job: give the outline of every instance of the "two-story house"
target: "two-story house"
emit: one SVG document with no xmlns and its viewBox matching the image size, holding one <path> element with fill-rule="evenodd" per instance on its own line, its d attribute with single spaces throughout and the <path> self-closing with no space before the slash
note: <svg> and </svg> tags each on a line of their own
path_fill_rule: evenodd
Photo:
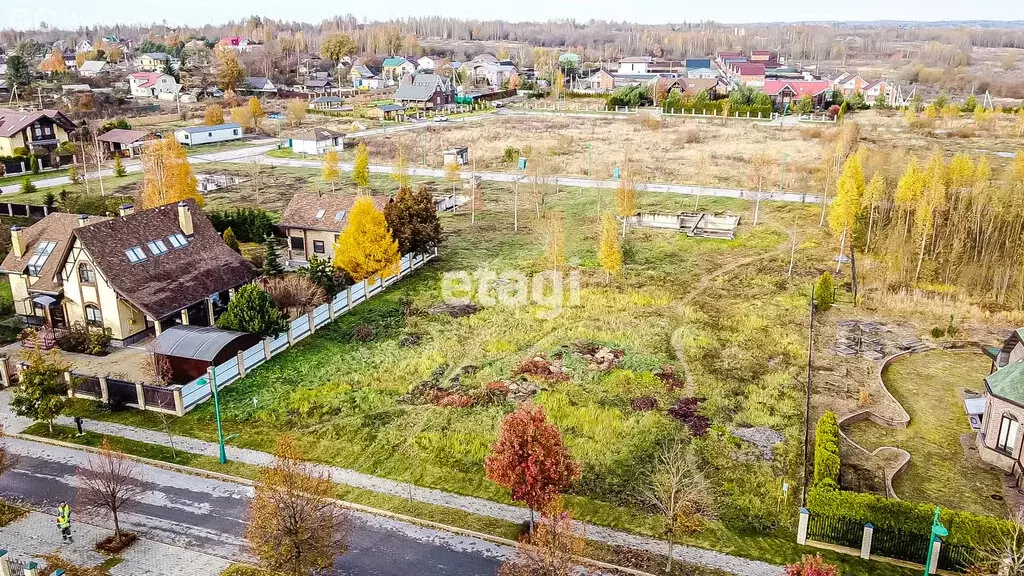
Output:
<svg viewBox="0 0 1024 576">
<path fill-rule="evenodd" d="M 57 110 L 46 110 L 27 112 L 0 108 L 0 156 L 12 156 L 17 148 L 27 148 L 29 152 L 44 155 L 69 139 L 76 128 L 75 124 L 63 113 Z"/>
<path fill-rule="evenodd" d="M 110 328 L 114 345 L 127 345 L 177 324 L 210 326 L 226 305 L 234 289 L 255 279 L 258 273 L 253 266 L 227 246 L 195 202 L 190 200 L 135 212 L 130 205 L 123 205 L 118 218 L 52 213 L 26 229 L 12 227 L 12 249 L 0 267 L 10 278 L 16 313 L 27 322 L 53 332 L 77 323 L 96 328 Z"/>
<path fill-rule="evenodd" d="M 1019 483 L 1024 473 L 1022 458 L 1021 425 L 1024 421 L 1024 328 L 1017 328 L 1004 342 L 1002 346 L 984 348 L 985 353 L 992 359 L 992 372 L 984 379 L 986 403 L 977 443 L 979 456 L 985 461 L 1013 474 Z"/>
<path fill-rule="evenodd" d="M 446 77 L 435 74 L 417 74 L 409 79 L 403 79 L 394 95 L 394 101 L 407 107 L 413 106 L 421 108 L 443 108 L 455 102 L 455 90 L 450 80 Z"/>
<path fill-rule="evenodd" d="M 130 92 L 133 97 L 158 97 L 162 94 L 177 94 L 180 87 L 172 76 L 158 72 L 137 72 L 129 75 L 128 78 Z"/>
<path fill-rule="evenodd" d="M 286 236 L 288 244 L 286 254 L 289 267 L 304 267 L 314 257 L 333 261 L 334 253 L 334 244 L 340 234 L 348 224 L 348 214 L 358 197 L 353 195 L 334 194 L 296 193 L 285 208 L 278 227 Z M 372 196 L 371 198 L 378 210 L 383 210 L 392 199 L 385 196 Z"/>
<path fill-rule="evenodd" d="M 144 53 L 137 58 L 135 63 L 137 68 L 141 71 L 146 72 L 162 72 L 171 61 L 170 55 L 160 52 Z"/>
<path fill-rule="evenodd" d="M 412 74 L 416 72 L 416 65 L 403 57 L 392 57 L 384 60 L 382 64 L 382 77 L 388 85 L 394 85 L 407 74 Z"/>
</svg>

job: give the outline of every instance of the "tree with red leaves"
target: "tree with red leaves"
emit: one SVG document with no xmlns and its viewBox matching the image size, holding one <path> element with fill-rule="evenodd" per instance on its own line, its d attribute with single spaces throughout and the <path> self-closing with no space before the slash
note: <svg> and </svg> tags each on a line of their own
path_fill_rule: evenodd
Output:
<svg viewBox="0 0 1024 576">
<path fill-rule="evenodd" d="M 492 447 L 490 456 L 485 459 L 485 471 L 488 479 L 511 490 L 512 499 L 529 505 L 531 512 L 531 528 L 534 510 L 546 510 L 570 484 L 580 477 L 580 466 L 572 457 L 564 443 L 557 427 L 548 421 L 542 406 L 524 405 L 504 418 L 500 427 L 498 439 Z"/>
</svg>

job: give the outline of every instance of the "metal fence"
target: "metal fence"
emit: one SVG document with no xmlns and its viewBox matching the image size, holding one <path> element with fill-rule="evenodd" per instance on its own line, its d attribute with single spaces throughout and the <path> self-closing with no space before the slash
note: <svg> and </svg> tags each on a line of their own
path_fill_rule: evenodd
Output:
<svg viewBox="0 0 1024 576">
<path fill-rule="evenodd" d="M 974 564 L 976 553 L 975 549 L 969 546 L 964 545 L 948 544 L 944 542 L 940 548 L 938 566 L 939 569 L 961 572 L 965 572 Z"/>
<path fill-rule="evenodd" d="M 843 517 L 820 514 L 812 514 L 809 519 L 807 537 L 820 542 L 829 543 L 852 548 L 860 548 L 864 531 L 864 524 L 860 521 Z"/>
<path fill-rule="evenodd" d="M 106 378 L 109 402 L 113 406 L 118 407 L 122 407 L 128 404 L 138 404 L 138 396 L 136 384 L 133 382 L 111 378 Z"/>
<path fill-rule="evenodd" d="M 78 394 L 84 394 L 93 396 L 98 399 L 101 398 L 102 392 L 99 378 L 94 376 L 76 374 L 72 372 L 71 375 L 75 393 Z"/>
<path fill-rule="evenodd" d="M 926 561 L 929 545 L 929 536 L 927 531 L 921 533 L 904 531 L 889 527 L 876 527 L 873 536 L 871 553 L 875 555 L 922 564 Z"/>
</svg>

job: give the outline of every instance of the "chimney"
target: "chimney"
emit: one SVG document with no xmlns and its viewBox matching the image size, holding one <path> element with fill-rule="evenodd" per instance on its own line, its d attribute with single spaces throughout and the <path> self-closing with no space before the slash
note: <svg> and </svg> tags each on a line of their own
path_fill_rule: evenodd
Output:
<svg viewBox="0 0 1024 576">
<path fill-rule="evenodd" d="M 193 221 L 189 206 L 186 202 L 180 201 L 177 205 L 179 225 L 183 233 L 187 236 L 191 236 L 193 233 Z"/>
<path fill-rule="evenodd" d="M 22 257 L 25 252 L 25 248 L 22 227 L 16 225 L 11 227 L 12 246 L 12 250 L 17 257 Z"/>
<path fill-rule="evenodd" d="M 80 214 L 78 217 L 79 226 L 85 226 L 88 224 L 88 220 L 89 216 L 86 214 Z"/>
<path fill-rule="evenodd" d="M 134 212 L 133 204 L 127 203 L 120 205 L 119 210 L 119 216 L 124 217 L 133 214 Z"/>
</svg>

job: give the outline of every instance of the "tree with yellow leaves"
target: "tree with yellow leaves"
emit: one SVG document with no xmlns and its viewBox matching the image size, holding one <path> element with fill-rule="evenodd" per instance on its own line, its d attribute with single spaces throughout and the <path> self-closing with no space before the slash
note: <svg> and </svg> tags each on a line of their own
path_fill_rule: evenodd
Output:
<svg viewBox="0 0 1024 576">
<path fill-rule="evenodd" d="M 55 46 L 48 57 L 43 60 L 38 66 L 38 71 L 50 74 L 67 72 L 67 67 L 60 49 Z"/>
<path fill-rule="evenodd" d="M 352 175 L 352 179 L 355 185 L 362 189 L 367 189 L 370 185 L 369 162 L 369 155 L 365 142 L 360 141 L 356 148 Z"/>
<path fill-rule="evenodd" d="M 549 214 L 545 217 L 541 232 L 544 251 L 545 262 L 553 272 L 557 272 L 565 258 L 565 244 L 564 223 L 562 213 L 555 212 Z"/>
<path fill-rule="evenodd" d="M 244 68 L 239 61 L 236 52 L 229 48 L 222 47 L 216 50 L 217 66 L 217 73 L 218 83 L 223 91 L 233 90 L 243 82 L 246 73 Z"/>
<path fill-rule="evenodd" d="M 838 258 L 837 273 L 841 263 L 847 235 L 852 235 L 855 224 L 862 208 L 862 199 L 865 188 L 863 169 L 863 153 L 859 151 L 849 157 L 843 166 L 842 173 L 837 183 L 837 195 L 830 208 L 828 216 L 829 224 L 834 234 L 841 234 L 840 251 L 840 258 Z"/>
<path fill-rule="evenodd" d="M 204 123 L 208 126 L 214 126 L 224 124 L 224 114 L 222 106 L 214 103 L 207 106 L 204 113 Z"/>
<path fill-rule="evenodd" d="M 904 238 L 908 235 L 912 211 L 922 194 L 926 184 L 923 173 L 918 166 L 916 158 L 912 156 L 897 184 L 894 199 L 896 208 L 905 215 Z"/>
<path fill-rule="evenodd" d="M 384 214 L 376 208 L 371 198 L 367 196 L 357 198 L 348 216 L 348 224 L 339 236 L 334 247 L 334 267 L 343 270 L 355 281 L 367 280 L 372 284 L 381 278 L 397 274 L 400 260 L 398 245 L 387 224 Z"/>
<path fill-rule="evenodd" d="M 259 129 L 260 120 L 266 115 L 261 102 L 256 96 L 251 96 L 248 102 L 247 106 L 252 117 L 252 121 L 255 128 Z"/>
<path fill-rule="evenodd" d="M 300 99 L 291 99 L 286 105 L 286 116 L 288 121 L 291 126 L 300 126 L 302 122 L 307 116 L 307 106 L 306 102 Z"/>
<path fill-rule="evenodd" d="M 598 250 L 598 259 L 606 275 L 606 281 L 610 280 L 610 277 L 619 275 L 623 268 L 623 255 L 621 243 L 618 232 L 618 226 L 613 215 L 609 212 L 604 212 L 601 217 L 599 245 Z"/>
<path fill-rule="evenodd" d="M 202 207 L 205 201 L 198 191 L 198 184 L 193 172 L 185 149 L 174 138 L 164 138 L 148 144 L 143 150 L 142 161 L 144 180 L 138 203 L 145 209 L 176 202 L 190 198 L 195 200 Z"/>
<path fill-rule="evenodd" d="M 925 186 L 916 209 L 914 223 L 915 230 L 921 237 L 919 256 L 914 278 L 914 283 L 918 282 L 924 259 L 928 236 L 933 231 L 935 212 L 946 207 L 946 185 L 947 171 L 941 151 L 935 151 L 925 171 Z"/>
<path fill-rule="evenodd" d="M 869 213 L 869 218 L 866 242 L 864 251 L 868 252 L 870 249 L 874 224 L 876 206 L 885 198 L 886 188 L 885 178 L 881 171 L 876 172 L 866 187 L 863 198 L 863 204 L 868 207 Z"/>
<path fill-rule="evenodd" d="M 392 179 L 399 187 L 399 189 L 410 187 L 410 179 L 407 156 L 404 148 L 400 148 L 398 152 L 398 156 L 392 171 Z"/>
<path fill-rule="evenodd" d="M 563 73 L 561 69 L 557 69 L 554 74 L 552 84 L 552 94 L 556 100 L 561 96 L 564 90 L 565 78 Z"/>
<path fill-rule="evenodd" d="M 638 192 L 627 159 L 625 169 L 623 170 L 616 193 L 616 205 L 618 217 L 626 218 L 635 215 L 637 207 Z"/>
<path fill-rule="evenodd" d="M 252 130 L 255 126 L 255 122 L 250 108 L 247 106 L 240 106 L 231 108 L 231 116 L 234 122 L 240 125 L 247 130 Z"/>
<path fill-rule="evenodd" d="M 339 156 L 337 150 L 329 150 L 324 154 L 322 162 L 322 176 L 324 181 L 330 184 L 332 192 L 335 190 L 335 183 L 340 179 L 339 160 Z"/>
</svg>

